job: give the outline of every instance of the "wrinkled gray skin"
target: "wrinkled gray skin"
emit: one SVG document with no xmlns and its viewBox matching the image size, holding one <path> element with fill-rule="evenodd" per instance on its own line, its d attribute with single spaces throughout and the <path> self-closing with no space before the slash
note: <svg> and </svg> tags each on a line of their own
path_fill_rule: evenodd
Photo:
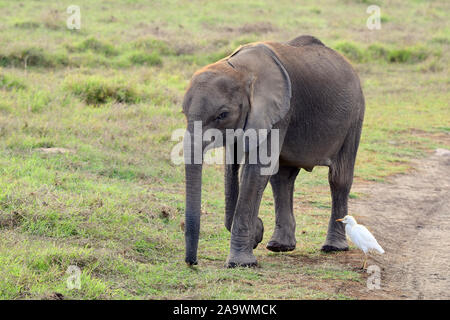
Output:
<svg viewBox="0 0 450 320">
<path fill-rule="evenodd" d="M 332 209 L 326 240 L 321 249 L 327 252 L 331 251 L 348 250 L 343 224 L 335 221 L 347 215 L 347 201 L 353 179 L 354 166 L 364 115 L 364 99 L 359 79 L 352 67 L 343 57 L 312 36 L 301 36 L 286 43 L 264 42 L 251 44 L 240 48 L 231 55 L 198 71 L 193 77 L 184 98 L 183 111 L 187 119 L 187 130 L 192 132 L 194 121 L 202 121 L 203 129 L 216 128 L 223 131 L 227 129 L 278 129 L 281 149 L 278 172 L 272 176 L 260 175 L 260 164 L 225 164 L 225 195 L 226 205 L 225 226 L 231 233 L 230 252 L 226 263 L 228 267 L 257 265 L 253 250 L 263 238 L 263 222 L 257 217 L 263 192 L 269 180 L 272 186 L 275 202 L 276 224 L 273 235 L 266 248 L 273 251 L 292 251 L 296 245 L 295 232 L 296 224 L 293 212 L 293 192 L 295 179 L 301 168 L 310 171 L 317 165 L 329 166 L 329 181 L 332 198 Z M 196 264 L 200 224 L 202 164 L 186 164 L 186 209 L 185 216 L 186 262 L 191 265 Z"/>
</svg>

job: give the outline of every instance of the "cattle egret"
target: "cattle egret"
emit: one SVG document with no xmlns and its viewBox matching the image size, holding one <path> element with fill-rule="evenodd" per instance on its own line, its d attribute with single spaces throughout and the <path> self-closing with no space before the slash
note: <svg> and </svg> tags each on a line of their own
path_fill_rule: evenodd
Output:
<svg viewBox="0 0 450 320">
<path fill-rule="evenodd" d="M 366 227 L 357 223 L 354 217 L 347 215 L 343 219 L 339 219 L 335 220 L 345 224 L 345 230 L 347 235 L 356 246 L 363 251 L 365 255 L 363 265 L 363 269 L 365 269 L 367 260 L 367 253 L 371 251 L 376 251 L 381 254 L 385 253 L 383 249 L 378 243 L 376 239 Z"/>
</svg>

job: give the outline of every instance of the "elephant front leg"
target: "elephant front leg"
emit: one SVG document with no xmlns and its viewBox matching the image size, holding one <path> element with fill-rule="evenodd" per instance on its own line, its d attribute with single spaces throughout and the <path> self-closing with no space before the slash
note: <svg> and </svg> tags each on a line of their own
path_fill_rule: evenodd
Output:
<svg viewBox="0 0 450 320">
<path fill-rule="evenodd" d="M 294 250 L 296 245 L 295 232 L 296 224 L 293 209 L 293 196 L 295 180 L 300 170 L 294 167 L 285 167 L 281 166 L 277 174 L 273 175 L 270 180 L 272 186 L 275 203 L 276 224 L 274 233 L 266 248 L 275 252 L 285 252 Z"/>
<path fill-rule="evenodd" d="M 262 196 L 270 176 L 260 175 L 260 166 L 256 165 L 246 164 L 242 169 L 240 180 L 240 190 L 233 221 L 231 230 L 230 253 L 227 259 L 226 266 L 230 267 L 245 266 L 243 267 L 254 266 L 258 263 L 252 251 L 262 239 L 264 231 L 262 221 L 257 217 Z"/>
</svg>

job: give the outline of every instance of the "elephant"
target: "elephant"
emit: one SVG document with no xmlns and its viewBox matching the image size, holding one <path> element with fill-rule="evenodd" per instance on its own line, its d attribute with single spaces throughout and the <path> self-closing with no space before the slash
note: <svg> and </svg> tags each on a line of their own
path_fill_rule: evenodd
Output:
<svg viewBox="0 0 450 320">
<path fill-rule="evenodd" d="M 231 233 L 230 250 L 225 267 L 248 267 L 258 265 L 253 250 L 262 241 L 264 229 L 262 221 L 258 216 L 262 195 L 269 181 L 272 187 L 275 207 L 275 229 L 266 249 L 277 252 L 293 251 L 296 246 L 295 230 L 296 224 L 293 209 L 293 196 L 295 179 L 302 168 L 310 173 L 315 166 L 327 166 L 332 203 L 331 213 L 325 242 L 320 249 L 325 252 L 349 250 L 343 225 L 335 221 L 347 215 L 348 210 L 347 203 L 353 180 L 355 160 L 359 144 L 365 109 L 365 102 L 359 78 L 352 66 L 344 57 L 312 36 L 304 35 L 287 42 L 256 42 L 241 46 L 230 55 L 197 71 L 192 77 L 183 99 L 182 110 L 186 118 L 187 126 L 185 140 L 194 146 L 185 156 L 185 160 L 194 159 L 194 149 L 205 151 L 207 143 L 195 141 L 194 123 L 201 123 L 204 130 L 213 128 L 224 132 L 229 129 L 256 130 L 267 130 L 269 136 L 277 129 L 279 149 L 277 156 L 278 170 L 272 174 L 261 175 L 261 163 L 252 163 L 248 161 L 250 149 L 244 144 L 242 158 L 237 160 L 237 151 L 231 163 L 225 163 L 225 226 Z M 185 240 L 186 250 L 185 263 L 196 266 L 200 226 L 202 178 L 202 161 L 198 162 L 185 162 L 186 195 L 185 204 Z M 230 144 L 236 149 L 239 145 L 236 137 Z"/>
</svg>

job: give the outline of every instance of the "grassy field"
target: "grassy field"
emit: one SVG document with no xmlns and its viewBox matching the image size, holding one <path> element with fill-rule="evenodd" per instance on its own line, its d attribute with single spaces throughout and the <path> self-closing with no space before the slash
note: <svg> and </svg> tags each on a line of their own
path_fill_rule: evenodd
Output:
<svg viewBox="0 0 450 320">
<path fill-rule="evenodd" d="M 286 41 L 300 34 L 312 34 L 347 56 L 360 74 L 366 99 L 366 116 L 356 170 L 356 183 L 382 181 L 389 175 L 406 172 L 410 159 L 421 157 L 436 147 L 450 147 L 443 142 L 450 131 L 449 83 L 450 5 L 449 1 L 371 1 L 353 0 L 331 1 L 154 1 L 134 0 L 96 1 L 0 1 L 0 194 L 0 299 L 46 299 L 58 292 L 68 299 L 162 299 L 166 298 L 225 299 L 279 298 L 286 299 L 358 299 L 358 288 L 364 288 L 366 276 L 341 258 L 348 253 L 324 254 L 318 251 L 325 238 L 330 209 L 327 168 L 316 168 L 313 173 L 302 172 L 297 180 L 295 211 L 297 222 L 297 250 L 286 254 L 271 253 L 264 248 L 273 231 L 274 211 L 270 187 L 265 192 L 260 212 L 266 231 L 263 242 L 254 252 L 261 265 L 253 269 L 225 269 L 223 265 L 228 253 L 230 233 L 224 227 L 223 167 L 204 166 L 203 212 L 198 267 L 189 269 L 184 263 L 184 235 L 180 224 L 184 219 L 184 167 L 171 164 L 170 151 L 177 142 L 171 141 L 172 131 L 185 126 L 180 103 L 191 74 L 200 67 L 225 56 L 240 44 L 261 40 Z M 366 26 L 367 8 L 373 2 L 382 8 L 382 30 L 369 31 Z M 81 30 L 68 30 L 66 9 L 71 3 L 81 7 Z M 66 270 L 72 264 L 82 269 L 81 290 L 68 290 Z M 365 195 L 352 193 L 353 198 Z"/>
</svg>

